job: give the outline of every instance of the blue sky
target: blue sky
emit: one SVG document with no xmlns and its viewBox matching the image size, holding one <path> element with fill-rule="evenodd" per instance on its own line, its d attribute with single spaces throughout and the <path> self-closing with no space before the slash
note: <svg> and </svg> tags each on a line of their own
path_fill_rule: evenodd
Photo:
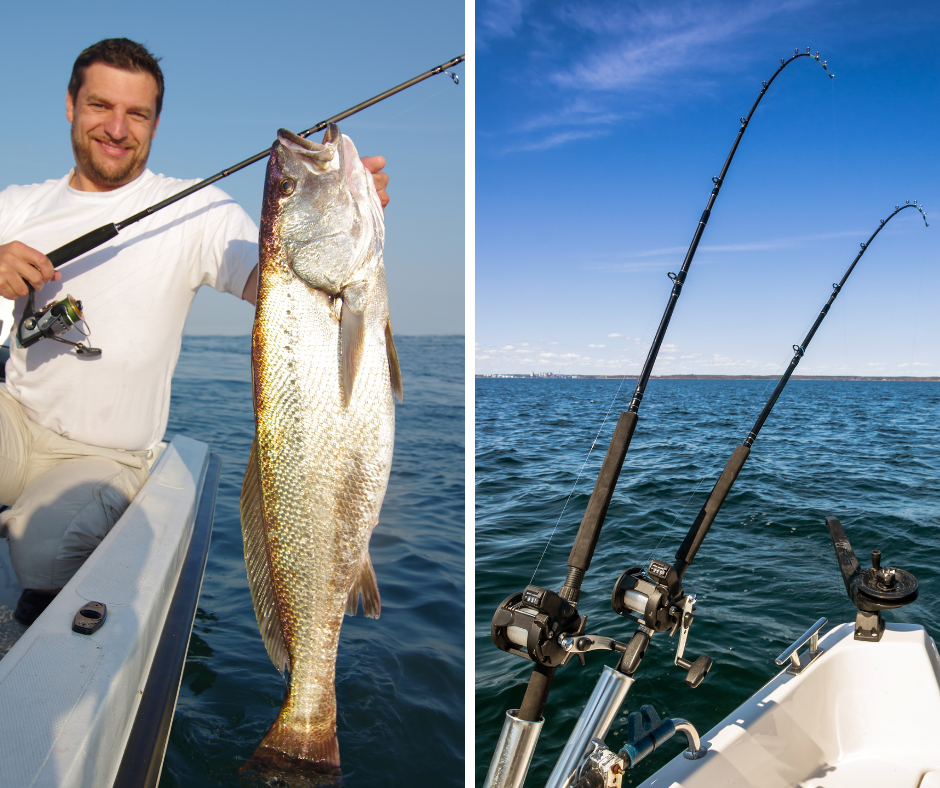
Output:
<svg viewBox="0 0 940 788">
<path fill-rule="evenodd" d="M 0 133 L 0 187 L 61 177 L 73 163 L 63 102 L 72 63 L 81 49 L 102 38 L 125 36 L 142 42 L 161 58 L 167 86 L 161 124 L 151 153 L 150 169 L 181 178 L 207 177 L 270 146 L 279 126 L 299 131 L 464 52 L 464 7 L 462 3 L 410 0 L 395 3 L 365 2 L 267 4 L 253 1 L 128 3 L 108 8 L 55 0 L 46 3 L 5 3 L 0 28 L 0 97 L 4 110 Z M 467 87 L 441 74 L 339 124 L 364 155 L 380 153 L 387 158 L 392 201 L 387 211 L 385 255 L 393 326 L 397 334 L 463 334 L 464 328 L 464 103 Z M 189 333 L 249 333 L 254 310 L 250 306 L 202 287 L 186 328 Z M 219 183 L 258 221 L 260 211 L 264 163 L 259 163 Z"/>
<path fill-rule="evenodd" d="M 477 373 L 548 371 L 614 374 L 639 371 L 671 290 L 667 272 L 678 270 L 710 191 L 744 117 L 781 60 L 808 46 L 830 65 L 833 81 L 808 57 L 793 62 L 774 82 L 752 119 L 723 185 L 653 373 L 771 374 L 780 373 L 860 246 L 899 202 L 916 199 L 926 206 L 931 228 L 912 209 L 903 212 L 879 235 L 840 295 L 799 368 L 802 374 L 940 375 L 940 90 L 940 7 L 934 5 L 800 0 L 720 2 L 587 2 L 479 0 L 476 13 L 476 209 L 475 352 Z"/>
</svg>

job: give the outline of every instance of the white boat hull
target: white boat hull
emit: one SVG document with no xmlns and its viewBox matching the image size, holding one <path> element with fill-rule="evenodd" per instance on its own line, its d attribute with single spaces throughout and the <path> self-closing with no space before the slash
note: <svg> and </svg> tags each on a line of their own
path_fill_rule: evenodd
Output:
<svg viewBox="0 0 940 788">
<path fill-rule="evenodd" d="M 781 788 L 789 786 L 839 788 L 874 786 L 881 788 L 927 788 L 940 786 L 940 658 L 935 643 L 921 626 L 889 623 L 880 643 L 855 641 L 853 624 L 841 624 L 819 641 L 824 653 L 800 676 L 782 672 L 701 738 L 710 748 L 703 760 L 689 761 L 679 755 L 642 784 L 641 788 Z"/>
<path fill-rule="evenodd" d="M 0 786 L 103 787 L 114 785 L 141 706 L 154 661 L 167 621 L 197 519 L 197 512 L 211 459 L 207 445 L 178 435 L 153 467 L 152 474 L 124 515 L 72 579 L 0 661 Z M 89 600 L 107 604 L 107 621 L 91 636 L 72 632 L 71 625 L 76 612 Z M 166 699 L 171 717 L 179 685 L 178 673 Z M 192 621 L 192 612 L 183 624 L 183 655 Z M 206 552 L 202 552 L 197 581 L 201 581 Z M 155 768 L 154 785 L 164 750 L 159 750 Z M 137 770 L 150 768 L 142 762 Z"/>
</svg>

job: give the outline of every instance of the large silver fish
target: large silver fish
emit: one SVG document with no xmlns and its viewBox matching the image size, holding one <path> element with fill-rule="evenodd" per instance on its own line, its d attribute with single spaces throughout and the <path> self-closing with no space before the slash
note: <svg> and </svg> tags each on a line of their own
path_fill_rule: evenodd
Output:
<svg viewBox="0 0 940 788">
<path fill-rule="evenodd" d="M 254 763 L 276 768 L 339 771 L 334 678 L 338 640 L 344 613 L 356 615 L 360 595 L 365 616 L 379 617 L 380 599 L 367 547 L 387 486 L 394 439 L 394 393 L 401 401 L 401 378 L 389 320 L 383 258 L 384 227 L 382 209 L 374 185 L 351 140 L 330 124 L 320 145 L 281 129 L 270 154 L 265 183 L 260 234 L 259 290 L 252 339 L 253 386 L 256 429 L 241 496 L 241 516 L 247 570 L 256 616 L 269 655 L 277 668 L 289 671 L 289 687 L 279 715 L 251 758 Z"/>
</svg>

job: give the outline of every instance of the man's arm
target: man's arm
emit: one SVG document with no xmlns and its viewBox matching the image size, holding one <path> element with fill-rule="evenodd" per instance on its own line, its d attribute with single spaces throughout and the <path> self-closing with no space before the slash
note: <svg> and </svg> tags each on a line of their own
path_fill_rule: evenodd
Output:
<svg viewBox="0 0 940 788">
<path fill-rule="evenodd" d="M 33 286 L 34 290 L 39 291 L 44 283 L 50 281 L 58 281 L 61 277 L 61 273 L 55 270 L 47 257 L 38 251 L 17 241 L 0 246 L 0 296 L 11 300 L 28 294 L 27 282 Z"/>
<path fill-rule="evenodd" d="M 248 302 L 254 306 L 256 305 L 257 288 L 258 284 L 259 267 L 256 265 L 250 274 L 243 290 L 242 299 Z"/>
<path fill-rule="evenodd" d="M 386 190 L 389 180 L 389 176 L 382 171 L 387 161 L 381 156 L 370 156 L 361 158 L 364 165 L 373 175 L 374 184 L 382 206 L 383 212 L 390 199 Z M 256 301 L 258 281 L 258 266 L 255 266 L 247 280 L 242 294 L 242 299 L 256 306 Z"/>
</svg>

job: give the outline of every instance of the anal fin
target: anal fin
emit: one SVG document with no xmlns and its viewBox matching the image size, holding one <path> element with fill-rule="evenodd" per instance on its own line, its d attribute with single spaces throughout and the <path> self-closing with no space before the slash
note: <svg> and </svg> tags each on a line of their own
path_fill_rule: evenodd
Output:
<svg viewBox="0 0 940 788">
<path fill-rule="evenodd" d="M 377 581 L 368 551 L 364 555 L 360 568 L 360 572 L 348 595 L 345 611 L 346 615 L 355 616 L 358 611 L 358 606 L 360 595 L 362 599 L 363 615 L 370 618 L 379 618 L 381 610 L 381 604 Z"/>
<path fill-rule="evenodd" d="M 262 638 L 269 656 L 277 669 L 283 674 L 285 669 L 290 669 L 290 658 L 284 642 L 280 617 L 277 609 L 273 579 L 266 548 L 263 524 L 262 504 L 258 462 L 257 437 L 255 437 L 250 452 L 240 499 L 240 511 L 246 568 L 252 600 Z"/>
</svg>

